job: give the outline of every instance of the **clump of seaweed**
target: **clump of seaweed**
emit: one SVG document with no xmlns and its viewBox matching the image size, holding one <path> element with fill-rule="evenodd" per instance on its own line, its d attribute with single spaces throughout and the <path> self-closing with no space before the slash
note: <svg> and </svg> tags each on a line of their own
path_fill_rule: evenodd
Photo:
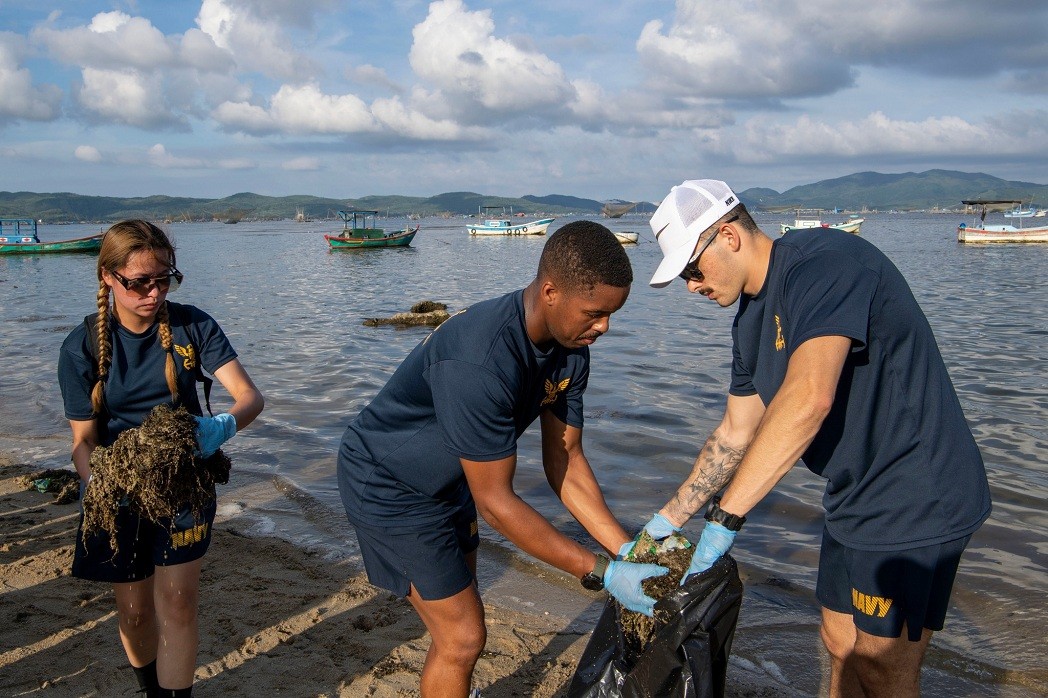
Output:
<svg viewBox="0 0 1048 698">
<path fill-rule="evenodd" d="M 79 476 L 73 471 L 65 469 L 47 469 L 22 478 L 21 483 L 26 489 L 33 489 L 42 493 L 51 493 L 55 495 L 53 504 L 65 504 L 77 501 L 79 497 Z"/>
<path fill-rule="evenodd" d="M 654 540 L 646 531 L 642 531 L 636 543 L 625 559 L 631 562 L 660 564 L 670 569 L 666 575 L 647 579 L 642 582 L 642 587 L 645 593 L 657 601 L 677 590 L 681 579 L 688 568 L 694 551 L 691 542 L 677 533 L 659 541 Z M 648 643 L 657 628 L 671 619 L 668 612 L 656 608 L 654 618 L 620 607 L 620 616 L 623 633 L 628 646 L 638 652 Z"/>
<path fill-rule="evenodd" d="M 402 326 L 438 326 L 450 317 L 446 304 L 428 300 L 424 300 L 414 304 L 408 312 L 397 313 L 387 318 L 368 318 L 363 321 L 363 325 L 368 326 L 393 325 Z"/>
<path fill-rule="evenodd" d="M 447 311 L 447 305 L 443 303 L 427 300 L 423 300 L 413 305 L 410 309 L 410 313 L 427 313 L 439 310 Z"/>
<path fill-rule="evenodd" d="M 83 503 L 84 514 L 83 531 L 84 538 L 100 530 L 107 531 L 115 555 L 116 551 L 116 517 L 121 503 L 125 501 L 142 516 L 155 522 L 175 516 L 180 509 L 188 507 L 198 516 L 214 496 L 215 485 L 228 482 L 231 462 L 221 449 L 205 460 L 195 455 L 197 445 L 194 434 L 196 423 L 194 417 L 183 408 L 173 409 L 167 405 L 157 405 L 140 426 L 122 432 L 111 446 L 95 448 L 91 456 L 92 478 L 86 490 Z"/>
</svg>

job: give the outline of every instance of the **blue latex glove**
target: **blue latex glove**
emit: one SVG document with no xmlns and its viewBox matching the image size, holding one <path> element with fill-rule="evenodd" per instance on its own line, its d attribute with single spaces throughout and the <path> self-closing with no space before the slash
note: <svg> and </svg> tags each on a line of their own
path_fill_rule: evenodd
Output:
<svg viewBox="0 0 1048 698">
<path fill-rule="evenodd" d="M 617 601 L 629 610 L 642 613 L 652 617 L 655 600 L 645 594 L 641 585 L 642 581 L 650 577 L 662 576 L 668 573 L 668 568 L 659 565 L 634 563 L 618 560 L 610 562 L 604 576 L 604 583 L 607 590 Z"/>
<path fill-rule="evenodd" d="M 729 551 L 733 545 L 737 532 L 732 531 L 717 523 L 711 521 L 706 523 L 693 555 L 689 568 L 679 583 L 683 585 L 689 576 L 706 571 L 721 557 Z"/>
<path fill-rule="evenodd" d="M 660 514 L 656 513 L 650 521 L 644 526 L 644 530 L 656 541 L 660 541 L 681 530 Z M 636 538 L 632 541 L 629 541 L 620 548 L 617 559 L 625 559 L 636 543 Z"/>
<path fill-rule="evenodd" d="M 224 442 L 236 435 L 236 420 L 230 413 L 223 413 L 211 418 L 195 416 L 197 423 L 195 435 L 201 457 L 206 458 L 214 454 Z"/>
<path fill-rule="evenodd" d="M 644 526 L 644 530 L 654 539 L 658 541 L 666 538 L 675 533 L 678 533 L 681 529 L 673 525 L 670 521 L 657 512 L 650 521 Z"/>
</svg>

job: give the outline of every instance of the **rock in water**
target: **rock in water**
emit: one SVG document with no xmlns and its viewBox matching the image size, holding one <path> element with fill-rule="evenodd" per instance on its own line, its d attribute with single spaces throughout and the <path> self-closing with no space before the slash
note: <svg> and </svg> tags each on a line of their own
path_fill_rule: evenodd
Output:
<svg viewBox="0 0 1048 698">
<path fill-rule="evenodd" d="M 450 317 L 446 304 L 427 300 L 423 300 L 413 305 L 409 312 L 397 313 L 387 318 L 368 318 L 363 321 L 363 325 L 368 326 L 393 325 L 400 326 L 438 326 Z"/>
<path fill-rule="evenodd" d="M 410 313 L 427 313 L 439 310 L 442 311 L 447 311 L 447 305 L 443 303 L 427 300 L 423 300 L 413 305 L 410 309 Z"/>
<path fill-rule="evenodd" d="M 215 496 L 215 485 L 227 483 L 231 464 L 221 449 L 206 460 L 195 456 L 197 445 L 194 434 L 196 423 L 194 417 L 183 408 L 173 409 L 166 405 L 157 405 L 140 427 L 123 431 L 111 446 L 95 448 L 91 456 L 92 478 L 83 499 L 84 516 L 83 535 L 87 536 L 101 530 L 107 531 L 116 553 L 116 517 L 121 503 L 125 502 L 145 518 L 154 521 L 173 517 L 181 508 L 188 507 L 198 515 Z"/>
</svg>

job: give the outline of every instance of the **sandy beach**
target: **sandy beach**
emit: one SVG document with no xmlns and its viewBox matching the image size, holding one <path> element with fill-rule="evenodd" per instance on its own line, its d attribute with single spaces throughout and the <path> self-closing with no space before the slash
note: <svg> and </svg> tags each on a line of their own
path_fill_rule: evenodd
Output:
<svg viewBox="0 0 1048 698">
<path fill-rule="evenodd" d="M 359 570 L 276 538 L 247 535 L 234 521 L 219 519 L 204 567 L 201 588 L 200 645 L 194 693 L 200 695 L 377 696 L 417 696 L 419 678 L 429 641 L 423 625 L 406 602 L 371 586 Z M 134 696 L 135 682 L 119 645 L 112 592 L 109 586 L 69 577 L 79 504 L 55 504 L 53 495 L 24 489 L 24 477 L 42 468 L 0 455 L 0 649 L 0 696 Z M 563 696 L 590 634 L 573 619 L 540 612 L 526 613 L 486 604 L 488 642 L 474 677 L 484 696 Z M 729 672 L 731 696 L 802 695 L 735 664 Z"/>
</svg>

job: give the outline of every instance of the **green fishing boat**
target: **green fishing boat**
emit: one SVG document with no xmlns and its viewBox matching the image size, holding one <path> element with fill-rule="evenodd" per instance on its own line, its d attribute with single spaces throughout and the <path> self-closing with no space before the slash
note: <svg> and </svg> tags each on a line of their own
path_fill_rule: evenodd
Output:
<svg viewBox="0 0 1048 698">
<path fill-rule="evenodd" d="M 84 253 L 98 253 L 103 237 L 102 233 L 86 237 L 56 241 L 40 241 L 37 232 L 37 221 L 30 219 L 0 219 L 0 254 Z"/>
<path fill-rule="evenodd" d="M 344 229 L 337 235 L 324 235 L 332 249 L 348 249 L 408 246 L 419 229 L 418 225 L 414 228 L 408 227 L 401 231 L 387 233 L 382 229 L 376 227 L 375 218 L 378 212 L 367 210 L 351 210 L 337 212 L 344 222 Z"/>
</svg>

